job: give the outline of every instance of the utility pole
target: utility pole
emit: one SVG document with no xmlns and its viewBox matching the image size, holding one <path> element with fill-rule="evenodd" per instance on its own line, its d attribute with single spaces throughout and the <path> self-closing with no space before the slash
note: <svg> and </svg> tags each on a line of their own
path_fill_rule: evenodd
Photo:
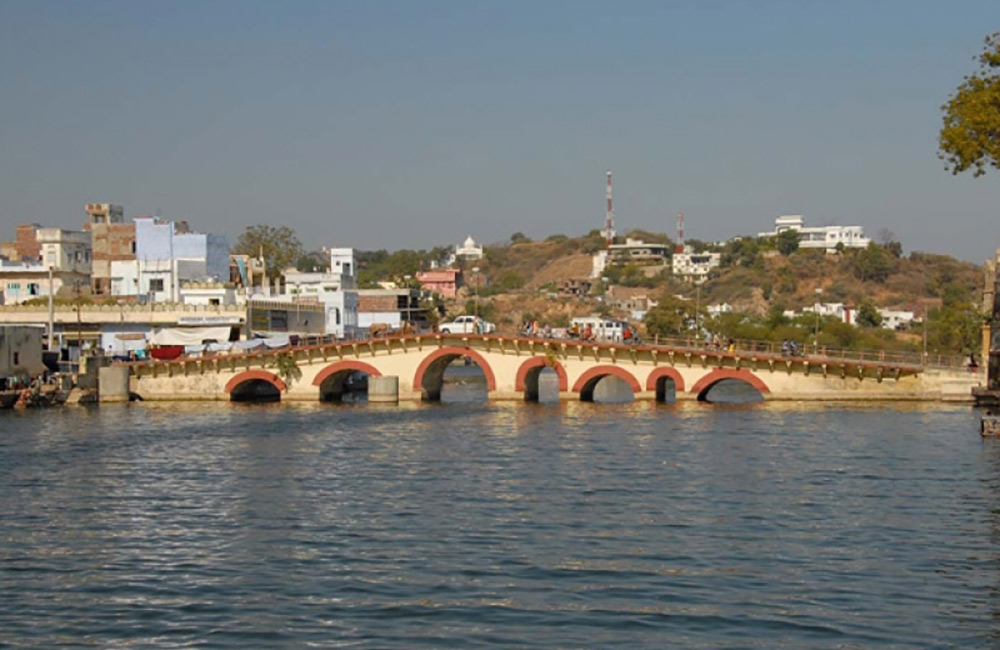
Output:
<svg viewBox="0 0 1000 650">
<path fill-rule="evenodd" d="M 698 341 L 701 339 L 700 322 L 700 283 L 698 283 L 696 278 L 696 326 L 695 340 Z"/>
<path fill-rule="evenodd" d="M 476 326 L 478 327 L 479 299 L 479 267 L 473 267 L 472 270 L 476 277 L 475 291 L 474 306 L 474 313 Z"/>
<path fill-rule="evenodd" d="M 77 330 L 77 336 L 78 366 L 79 367 L 80 360 L 82 360 L 82 327 L 81 318 L 80 289 L 80 280 L 74 280 L 74 292 L 76 300 Z"/>
<path fill-rule="evenodd" d="M 923 349 L 922 360 L 922 365 L 926 365 L 927 361 L 927 334 L 928 322 L 927 313 L 927 309 L 925 306 L 924 312 L 924 316 L 922 326 Z"/>
<path fill-rule="evenodd" d="M 50 263 L 48 270 L 48 338 L 47 342 L 48 350 L 52 352 L 53 346 L 54 312 L 54 268 Z"/>
<path fill-rule="evenodd" d="M 815 318 L 814 341 L 814 354 L 818 354 L 818 342 L 819 320 L 820 305 L 819 300 L 823 290 L 821 287 L 816 287 L 815 292 L 817 297 L 815 305 Z"/>
</svg>

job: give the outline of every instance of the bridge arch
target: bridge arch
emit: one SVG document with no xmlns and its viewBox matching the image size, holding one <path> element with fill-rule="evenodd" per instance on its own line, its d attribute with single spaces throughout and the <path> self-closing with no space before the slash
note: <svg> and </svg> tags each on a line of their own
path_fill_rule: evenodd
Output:
<svg viewBox="0 0 1000 650">
<path fill-rule="evenodd" d="M 312 383 L 315 387 L 319 387 L 320 401 L 340 401 L 343 397 L 345 382 L 352 373 L 359 372 L 366 374 L 370 377 L 382 377 L 381 372 L 373 366 L 365 362 L 353 360 L 343 360 L 332 363 L 318 372 Z"/>
<path fill-rule="evenodd" d="M 553 368 L 558 377 L 558 388 L 561 393 L 568 391 L 568 376 L 562 364 L 557 360 L 550 360 L 546 357 L 536 356 L 528 359 L 520 365 L 517 371 L 515 381 L 515 391 L 524 392 L 526 401 L 539 401 L 539 377 L 542 370 L 547 367 Z"/>
<path fill-rule="evenodd" d="M 280 401 L 281 393 L 287 389 L 286 383 L 278 376 L 273 373 L 259 369 L 254 369 L 241 372 L 230 379 L 225 386 L 225 392 L 230 395 L 231 401 Z"/>
<path fill-rule="evenodd" d="M 424 401 L 440 401 L 444 371 L 451 362 L 460 357 L 467 357 L 473 359 L 485 375 L 488 393 L 496 390 L 496 381 L 494 372 L 486 359 L 479 353 L 469 348 L 454 346 L 445 346 L 434 351 L 424 358 L 416 370 L 412 384 L 414 390 L 420 390 Z"/>
<path fill-rule="evenodd" d="M 698 401 L 706 401 L 706 397 L 710 389 L 721 381 L 729 379 L 741 381 L 753 386 L 763 397 L 770 392 L 768 386 L 758 377 L 747 369 L 740 369 L 716 368 L 699 379 L 692 387 L 690 393 L 697 396 Z"/>
<path fill-rule="evenodd" d="M 616 365 L 601 365 L 590 368 L 580 375 L 573 386 L 573 392 L 578 393 L 581 401 L 593 401 L 594 388 L 601 379 L 608 376 L 613 376 L 623 380 L 631 389 L 634 395 L 642 390 L 640 384 L 630 372 Z"/>
<path fill-rule="evenodd" d="M 655 391 L 656 401 L 661 402 L 669 401 L 667 398 L 667 382 L 672 381 L 675 395 L 684 392 L 685 386 L 684 380 L 680 373 L 674 368 L 670 367 L 659 367 L 652 370 L 649 374 L 646 380 L 646 391 Z"/>
</svg>

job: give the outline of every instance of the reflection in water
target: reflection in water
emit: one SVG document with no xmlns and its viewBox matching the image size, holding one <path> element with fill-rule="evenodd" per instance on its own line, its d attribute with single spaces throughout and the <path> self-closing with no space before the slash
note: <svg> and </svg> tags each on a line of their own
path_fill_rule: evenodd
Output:
<svg viewBox="0 0 1000 650">
<path fill-rule="evenodd" d="M 998 633 L 997 560 L 1000 445 L 979 441 L 974 414 L 965 408 L 884 405 L 772 404 L 726 407 L 702 403 L 534 404 L 463 401 L 458 387 L 455 401 L 443 405 L 411 404 L 333 408 L 320 404 L 141 404 L 0 414 L 0 639 L 14 647 L 297 647 L 343 645 L 368 648 L 509 647 L 549 648 L 776 647 L 800 648 L 995 647 Z"/>
</svg>

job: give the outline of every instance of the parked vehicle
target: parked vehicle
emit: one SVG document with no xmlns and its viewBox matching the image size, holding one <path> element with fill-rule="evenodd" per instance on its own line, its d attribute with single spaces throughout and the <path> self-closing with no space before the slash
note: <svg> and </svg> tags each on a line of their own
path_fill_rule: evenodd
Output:
<svg viewBox="0 0 1000 650">
<path fill-rule="evenodd" d="M 496 325 L 473 315 L 464 315 L 458 317 L 453 321 L 439 324 L 439 331 L 446 334 L 453 333 L 473 333 L 488 334 L 496 332 Z"/>
</svg>

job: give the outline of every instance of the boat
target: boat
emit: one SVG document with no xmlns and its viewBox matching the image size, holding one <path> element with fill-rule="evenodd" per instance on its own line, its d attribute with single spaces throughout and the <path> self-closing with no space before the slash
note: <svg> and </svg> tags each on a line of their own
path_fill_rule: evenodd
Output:
<svg viewBox="0 0 1000 650">
<path fill-rule="evenodd" d="M 3 391 L 0 391 L 0 410 L 4 410 L 13 408 L 20 396 L 21 391 L 17 390 L 7 390 Z"/>
</svg>

